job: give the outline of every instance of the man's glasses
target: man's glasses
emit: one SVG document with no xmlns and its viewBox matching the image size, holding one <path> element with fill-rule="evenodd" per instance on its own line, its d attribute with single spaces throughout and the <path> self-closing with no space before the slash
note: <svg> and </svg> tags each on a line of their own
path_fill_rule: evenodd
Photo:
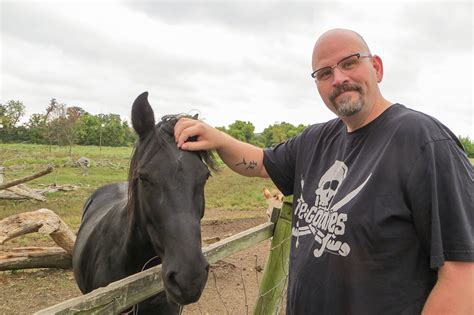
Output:
<svg viewBox="0 0 474 315">
<path fill-rule="evenodd" d="M 366 53 L 356 53 L 342 59 L 335 65 L 331 67 L 324 67 L 314 71 L 311 75 L 317 82 L 325 81 L 331 78 L 334 74 L 334 69 L 337 67 L 343 72 L 347 74 L 349 71 L 356 69 L 360 62 L 360 58 L 371 58 L 372 56 Z"/>
</svg>

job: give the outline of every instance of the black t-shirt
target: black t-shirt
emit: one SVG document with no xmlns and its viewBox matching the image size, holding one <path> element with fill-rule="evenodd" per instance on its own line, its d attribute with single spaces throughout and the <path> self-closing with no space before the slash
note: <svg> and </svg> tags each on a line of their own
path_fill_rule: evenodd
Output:
<svg viewBox="0 0 474 315">
<path fill-rule="evenodd" d="M 409 109 L 396 103 L 369 124 L 351 133 L 347 133 L 345 124 L 339 119 L 308 127 L 299 135 L 264 152 L 264 165 L 272 180 L 285 195 L 294 195 L 287 314 L 419 314 L 437 279 L 437 270 L 445 260 L 462 261 L 474 261 L 473 168 L 456 137 L 443 125 L 432 117 Z"/>
</svg>

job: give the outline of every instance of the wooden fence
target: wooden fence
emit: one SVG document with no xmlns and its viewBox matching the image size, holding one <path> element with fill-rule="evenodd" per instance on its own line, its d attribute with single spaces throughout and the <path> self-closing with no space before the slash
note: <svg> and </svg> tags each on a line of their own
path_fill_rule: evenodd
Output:
<svg viewBox="0 0 474 315">
<path fill-rule="evenodd" d="M 285 288 L 289 246 L 289 238 L 291 234 L 291 203 L 284 202 L 281 210 L 276 208 L 273 209 L 272 217 L 270 221 L 215 243 L 202 249 L 207 261 L 211 264 L 235 253 L 255 245 L 262 241 L 273 237 L 269 257 L 265 269 L 259 292 L 259 297 L 253 314 L 274 314 L 278 309 L 277 303 L 281 298 Z M 112 283 L 105 287 L 99 288 L 89 293 L 39 311 L 34 315 L 67 314 L 117 314 L 142 301 L 164 290 L 161 272 L 161 264 L 144 271 Z"/>
</svg>

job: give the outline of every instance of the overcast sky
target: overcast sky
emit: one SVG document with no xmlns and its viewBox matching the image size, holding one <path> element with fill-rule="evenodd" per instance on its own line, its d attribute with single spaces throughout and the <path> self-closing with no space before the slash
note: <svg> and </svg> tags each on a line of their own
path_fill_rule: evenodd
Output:
<svg viewBox="0 0 474 315">
<path fill-rule="evenodd" d="M 144 91 L 150 91 L 149 99 L 157 118 L 166 114 L 198 111 L 207 122 L 215 126 L 226 126 L 237 120 L 251 121 L 259 132 L 272 123 L 285 121 L 294 124 L 308 124 L 326 121 L 335 117 L 322 102 L 310 76 L 312 48 L 317 37 L 326 30 L 339 27 L 352 29 L 364 36 L 373 53 L 382 57 L 386 74 L 380 88 L 388 100 L 401 103 L 438 118 L 456 134 L 474 138 L 473 93 L 473 6 L 471 1 L 455 2 L 410 1 L 382 2 L 346 1 L 342 2 L 252 1 L 155 1 L 1 1 L 0 104 L 12 99 L 22 101 L 29 114 L 43 112 L 52 97 L 69 106 L 78 106 L 93 114 L 116 113 L 129 120 L 130 107 L 135 97 Z"/>
</svg>

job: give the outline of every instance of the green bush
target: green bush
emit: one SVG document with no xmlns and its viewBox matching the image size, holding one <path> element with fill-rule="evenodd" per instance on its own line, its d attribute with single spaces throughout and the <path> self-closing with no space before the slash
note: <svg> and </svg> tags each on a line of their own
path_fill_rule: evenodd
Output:
<svg viewBox="0 0 474 315">
<path fill-rule="evenodd" d="M 469 158 L 474 158 L 474 142 L 468 137 L 459 136 L 459 139 L 463 146 Z"/>
</svg>

